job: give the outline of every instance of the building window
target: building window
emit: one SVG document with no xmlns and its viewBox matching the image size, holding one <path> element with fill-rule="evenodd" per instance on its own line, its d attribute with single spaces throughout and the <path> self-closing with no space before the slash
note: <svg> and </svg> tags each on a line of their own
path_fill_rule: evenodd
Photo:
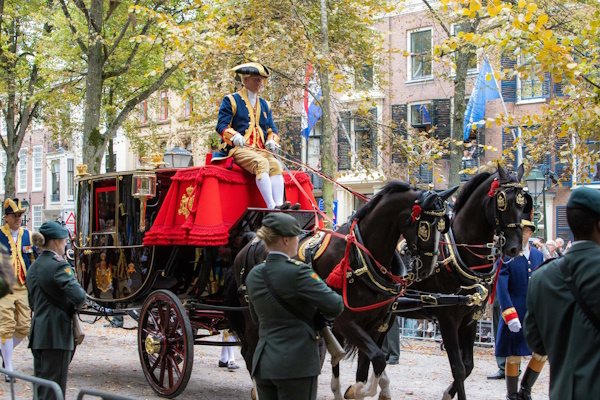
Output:
<svg viewBox="0 0 600 400">
<path fill-rule="evenodd" d="M 168 90 L 164 90 L 160 92 L 159 113 L 159 121 L 167 121 L 168 117 Z"/>
<path fill-rule="evenodd" d="M 37 232 L 42 224 L 42 205 L 33 205 L 32 208 L 32 226 L 33 230 Z"/>
<path fill-rule="evenodd" d="M 27 179 L 28 157 L 28 148 L 24 148 L 19 151 L 18 174 L 18 192 L 27 192 L 28 186 Z"/>
<path fill-rule="evenodd" d="M 145 100 L 141 102 L 139 106 L 140 107 L 139 112 L 139 123 L 142 124 L 142 125 L 147 123 L 147 101 Z"/>
<path fill-rule="evenodd" d="M 307 165 L 317 170 L 321 170 L 321 124 L 319 121 L 315 126 L 311 132 L 307 142 Z M 322 190 L 323 180 L 319 175 L 309 172 L 313 186 L 314 190 Z"/>
<path fill-rule="evenodd" d="M 413 128 L 420 132 L 426 132 L 430 130 L 432 125 L 430 114 L 429 112 L 430 104 L 414 104 L 410 106 L 410 116 L 411 120 L 410 123 Z"/>
<path fill-rule="evenodd" d="M 4 194 L 5 190 L 4 181 L 5 183 L 6 170 L 7 158 L 6 153 L 2 152 L 0 154 L 0 194 Z"/>
<path fill-rule="evenodd" d="M 411 32 L 409 32 L 408 38 L 410 51 L 409 66 L 408 70 L 409 74 L 409 80 L 414 80 L 430 78 L 432 75 L 432 31 L 430 27 L 425 29 Z"/>
<path fill-rule="evenodd" d="M 74 200 L 74 196 L 75 192 L 74 187 L 75 187 L 74 182 L 74 159 L 67 159 L 67 194 L 68 200 Z"/>
<path fill-rule="evenodd" d="M 472 73 L 476 73 L 478 70 L 478 62 L 476 54 L 473 47 L 473 51 L 469 53 L 468 66 L 468 74 Z M 461 32 L 465 32 L 467 31 L 462 24 L 452 24 L 452 34 L 458 37 Z M 455 73 L 455 69 L 453 67 L 453 73 Z M 456 65 L 456 61 L 454 58 L 454 62 Z"/>
<path fill-rule="evenodd" d="M 357 75 L 355 75 L 355 86 L 356 90 L 368 90 L 373 88 L 374 72 L 374 68 L 372 64 L 365 63 L 359 70 Z"/>
<path fill-rule="evenodd" d="M 535 62 L 526 62 L 526 73 L 519 73 L 516 78 L 517 90 L 517 102 L 542 101 L 550 96 L 550 74 L 545 72 L 542 80 L 535 73 Z"/>
<path fill-rule="evenodd" d="M 33 186 L 32 190 L 36 191 L 37 190 L 42 190 L 42 166 L 43 162 L 42 157 L 43 146 L 34 146 L 33 149 L 33 167 L 34 169 Z"/>
<path fill-rule="evenodd" d="M 51 173 L 52 177 L 51 182 L 51 202 L 60 202 L 60 160 L 54 160 L 51 164 Z"/>
<path fill-rule="evenodd" d="M 185 99 L 184 106 L 184 118 L 190 118 L 193 111 L 193 103 L 192 98 L 193 97 L 189 96 Z"/>
</svg>

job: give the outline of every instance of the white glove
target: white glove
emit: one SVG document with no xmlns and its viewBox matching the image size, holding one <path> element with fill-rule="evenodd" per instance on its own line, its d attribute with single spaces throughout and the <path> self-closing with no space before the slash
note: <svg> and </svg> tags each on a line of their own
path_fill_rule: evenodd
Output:
<svg viewBox="0 0 600 400">
<path fill-rule="evenodd" d="M 507 322 L 508 327 L 511 332 L 516 333 L 520 331 L 522 327 L 520 322 L 518 318 L 515 318 Z"/>
<path fill-rule="evenodd" d="M 236 133 L 232 138 L 231 140 L 234 145 L 240 147 L 244 147 L 245 143 L 245 139 L 244 138 L 240 133 Z"/>
<path fill-rule="evenodd" d="M 271 139 L 272 140 L 268 140 L 265 144 L 266 149 L 270 151 L 271 152 L 275 152 L 279 147 L 279 146 L 275 141 Z"/>
</svg>

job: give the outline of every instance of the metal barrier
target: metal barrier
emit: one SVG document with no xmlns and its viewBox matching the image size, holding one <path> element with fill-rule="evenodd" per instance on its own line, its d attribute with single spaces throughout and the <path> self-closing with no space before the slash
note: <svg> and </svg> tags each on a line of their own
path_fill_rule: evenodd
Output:
<svg viewBox="0 0 600 400">
<path fill-rule="evenodd" d="M 20 373 L 13 371 L 9 371 L 3 368 L 0 368 L 0 373 L 5 374 L 12 378 L 15 378 L 30 382 L 34 384 L 33 397 L 34 400 L 37 400 L 37 392 L 35 389 L 35 385 L 44 386 L 48 387 L 52 389 L 55 395 L 57 400 L 64 400 L 63 394 L 61 388 L 56 382 Z M 11 389 L 11 399 L 14 400 L 16 399 L 15 395 L 15 391 L 14 387 L 15 379 L 11 379 L 10 385 Z"/>
<path fill-rule="evenodd" d="M 411 339 L 420 340 L 441 342 L 442 339 L 438 324 L 434 321 L 425 319 L 421 320 L 403 318 L 399 318 L 401 340 Z M 494 346 L 494 336 L 492 332 L 492 322 L 489 320 L 482 320 L 477 320 L 477 327 L 475 345 L 486 347 L 490 347 Z"/>
<path fill-rule="evenodd" d="M 98 397 L 104 400 L 137 400 L 130 397 L 115 394 L 111 394 L 95 390 L 89 389 L 81 389 L 77 396 L 77 400 L 81 400 L 86 395 Z"/>
<path fill-rule="evenodd" d="M 64 400 L 63 394 L 61 388 L 56 382 L 12 371 L 8 371 L 4 368 L 0 368 L 0 374 L 5 374 L 12 378 L 10 382 L 11 392 L 11 400 L 16 400 L 14 386 L 15 382 L 14 378 L 29 382 L 30 382 L 34 385 L 33 396 L 34 400 L 38 399 L 36 388 L 36 385 L 41 386 L 45 386 L 51 388 L 56 396 L 56 400 Z M 137 400 L 133 398 L 115 394 L 107 393 L 91 389 L 81 389 L 77 396 L 77 400 L 81 400 L 86 395 L 98 397 L 104 400 Z"/>
</svg>

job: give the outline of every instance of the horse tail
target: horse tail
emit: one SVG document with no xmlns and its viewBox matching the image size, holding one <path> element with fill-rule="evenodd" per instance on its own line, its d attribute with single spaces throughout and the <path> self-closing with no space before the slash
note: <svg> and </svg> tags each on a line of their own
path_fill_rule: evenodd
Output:
<svg viewBox="0 0 600 400">
<path fill-rule="evenodd" d="M 224 286 L 223 291 L 224 301 L 224 305 L 231 307 L 241 307 L 241 303 L 238 295 L 237 284 L 235 278 L 234 268 L 230 268 L 225 274 L 224 279 Z M 245 323 L 243 313 L 238 311 L 232 311 L 227 313 L 227 317 L 231 328 L 238 336 L 242 335 L 245 330 Z"/>
</svg>

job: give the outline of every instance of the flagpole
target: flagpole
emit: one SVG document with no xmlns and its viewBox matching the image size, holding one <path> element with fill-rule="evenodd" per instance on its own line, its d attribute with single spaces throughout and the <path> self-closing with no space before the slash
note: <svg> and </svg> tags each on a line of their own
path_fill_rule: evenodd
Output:
<svg viewBox="0 0 600 400">
<path fill-rule="evenodd" d="M 521 130 L 519 126 L 516 130 L 517 131 L 517 135 L 511 130 L 512 135 L 514 140 L 518 140 L 516 139 L 519 138 L 517 149 L 517 166 L 521 165 L 523 161 L 522 148 L 520 144 L 521 134 Z M 492 77 L 494 80 L 498 89 L 498 90 L 505 114 L 508 121 L 509 115 L 502 94 L 500 86 L 496 80 L 493 68 L 488 59 L 487 55 L 484 57 L 490 67 L 492 73 Z"/>
</svg>

